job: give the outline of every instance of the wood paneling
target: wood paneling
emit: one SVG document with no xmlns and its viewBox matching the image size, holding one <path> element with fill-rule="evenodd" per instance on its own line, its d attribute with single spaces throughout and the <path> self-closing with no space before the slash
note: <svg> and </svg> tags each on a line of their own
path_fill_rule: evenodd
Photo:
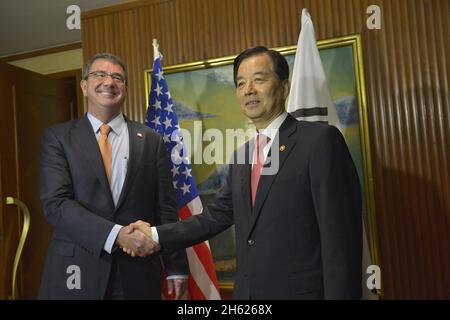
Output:
<svg viewBox="0 0 450 320">
<path fill-rule="evenodd" d="M 67 51 L 81 48 L 81 42 L 77 42 L 71 44 L 55 47 L 48 48 L 25 53 L 18 54 L 4 57 L 0 58 L 0 62 L 7 62 L 25 59 L 41 56 L 54 53 Z"/>
<path fill-rule="evenodd" d="M 2 120 L 2 124 L 0 127 L 0 262 L 2 267 L 0 269 L 0 299 L 9 299 L 12 293 L 12 278 L 13 262 L 19 240 L 19 221 L 20 213 L 17 207 L 7 206 L 6 201 L 7 196 L 17 197 L 18 192 L 17 173 L 18 169 L 16 144 L 14 138 L 15 134 L 15 115 L 13 111 L 13 106 L 15 103 L 15 87 L 11 85 L 9 75 L 4 68 L 4 64 L 0 62 L 0 91 L 2 98 L 0 101 L 0 116 Z M 12 247 L 12 243 L 17 244 Z"/>
<path fill-rule="evenodd" d="M 11 294 L 12 267 L 18 244 L 23 221 L 22 216 L 16 206 L 6 205 L 5 198 L 9 196 L 19 199 L 24 202 L 30 211 L 31 218 L 30 227 L 19 266 L 17 284 L 18 291 L 17 298 L 24 299 L 36 299 L 44 261 L 52 233 L 52 229 L 44 217 L 39 197 L 39 163 L 40 141 L 43 129 L 54 124 L 70 120 L 72 116 L 71 112 L 74 98 L 71 93 L 71 87 L 62 81 L 54 79 L 0 62 L 0 93 L 2 97 L 0 104 L 0 117 L 4 122 L 0 130 L 0 261 L 2 266 L 0 270 L 0 299 L 10 298 Z"/>
<path fill-rule="evenodd" d="M 361 34 L 362 39 L 375 189 L 375 194 L 385 298 L 450 298 L 450 178 L 448 161 L 450 157 L 449 79 L 450 25 L 449 20 L 450 5 L 448 0 L 229 0 L 188 0 L 154 1 L 149 0 L 122 6 L 115 6 L 113 10 L 87 13 L 82 15 L 82 32 L 83 54 L 85 59 L 98 51 L 110 51 L 120 56 L 129 64 L 130 86 L 125 113 L 133 119 L 143 121 L 146 108 L 143 70 L 151 68 L 152 56 L 151 38 L 157 37 L 164 56 L 164 66 L 236 54 L 248 47 L 259 44 L 274 47 L 296 44 L 300 28 L 300 11 L 305 6 L 311 13 L 319 40 L 357 33 Z M 366 28 L 367 8 L 371 4 L 380 5 L 382 17 L 381 30 L 370 30 Z"/>
</svg>

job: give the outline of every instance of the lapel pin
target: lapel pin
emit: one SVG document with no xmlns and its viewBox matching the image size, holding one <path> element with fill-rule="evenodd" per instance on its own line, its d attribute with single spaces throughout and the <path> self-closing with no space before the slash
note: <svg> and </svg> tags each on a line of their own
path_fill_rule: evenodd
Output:
<svg viewBox="0 0 450 320">
<path fill-rule="evenodd" d="M 286 146 L 285 145 L 281 145 L 279 149 L 282 153 L 286 148 Z"/>
<path fill-rule="evenodd" d="M 142 133 L 137 133 L 137 136 L 141 138 L 143 137 Z"/>
</svg>

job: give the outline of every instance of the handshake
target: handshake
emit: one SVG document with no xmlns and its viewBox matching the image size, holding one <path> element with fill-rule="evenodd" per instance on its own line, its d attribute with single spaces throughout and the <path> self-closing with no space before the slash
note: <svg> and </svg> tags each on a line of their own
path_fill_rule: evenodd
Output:
<svg viewBox="0 0 450 320">
<path fill-rule="evenodd" d="M 157 252 L 161 249 L 160 245 L 152 240 L 151 226 L 149 223 L 139 220 L 129 225 L 122 227 L 118 235 L 116 240 L 116 244 L 126 253 L 133 257 L 137 256 L 144 257 Z"/>
</svg>

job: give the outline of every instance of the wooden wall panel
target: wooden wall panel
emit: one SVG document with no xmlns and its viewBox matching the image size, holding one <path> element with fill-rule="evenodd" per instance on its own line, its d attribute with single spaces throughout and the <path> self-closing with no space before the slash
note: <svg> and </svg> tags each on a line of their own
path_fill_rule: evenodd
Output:
<svg viewBox="0 0 450 320">
<path fill-rule="evenodd" d="M 57 123 L 67 121 L 73 118 L 73 95 L 70 85 L 61 80 L 57 80 L 26 70 L 0 62 L 0 93 L 2 97 L 0 105 L 0 116 L 3 122 L 0 131 L 0 258 L 1 265 L 0 278 L 0 299 L 5 299 L 10 297 L 12 293 L 12 273 L 14 260 L 18 246 L 23 224 L 23 214 L 16 205 L 6 205 L 6 197 L 12 197 L 21 200 L 28 208 L 30 212 L 30 225 L 17 272 L 17 285 L 16 298 L 23 299 L 36 299 L 41 278 L 41 274 L 47 250 L 52 234 L 52 228 L 46 220 L 44 215 L 39 197 L 39 163 L 40 141 L 44 128 Z"/>
<path fill-rule="evenodd" d="M 450 99 L 449 95 L 450 5 L 447 0 L 222 0 L 146 0 L 86 13 L 82 15 L 82 38 L 84 59 L 100 51 L 110 51 L 122 57 L 129 64 L 130 86 L 125 112 L 132 119 L 143 121 L 145 114 L 144 70 L 151 68 L 153 53 L 151 43 L 153 36 L 158 39 L 164 58 L 164 66 L 236 54 L 250 46 L 258 44 L 274 47 L 296 44 L 300 28 L 300 11 L 305 6 L 311 13 L 319 40 L 357 33 L 361 34 L 362 40 L 375 188 L 375 196 L 385 298 L 450 298 L 450 175 L 449 171 L 450 145 Z M 366 26 L 367 7 L 373 4 L 379 5 L 382 11 L 382 30 L 368 30 Z"/>
</svg>

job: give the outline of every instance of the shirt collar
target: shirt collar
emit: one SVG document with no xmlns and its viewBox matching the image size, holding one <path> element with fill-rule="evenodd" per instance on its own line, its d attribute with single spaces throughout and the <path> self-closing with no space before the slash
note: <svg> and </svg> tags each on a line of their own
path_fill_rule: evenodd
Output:
<svg viewBox="0 0 450 320">
<path fill-rule="evenodd" d="M 110 126 L 112 131 L 116 133 L 118 135 L 120 135 L 126 123 L 122 113 L 118 113 L 120 114 L 117 116 L 107 124 Z M 87 116 L 93 128 L 95 133 L 96 133 L 100 130 L 100 126 L 104 123 L 98 119 L 90 113 L 88 111 Z"/>
<path fill-rule="evenodd" d="M 287 118 L 288 114 L 285 110 L 282 114 L 281 114 L 276 118 L 264 129 L 259 133 L 263 134 L 271 139 L 269 140 L 273 140 L 279 129 L 286 118 Z M 256 135 L 259 134 L 257 130 Z"/>
</svg>

